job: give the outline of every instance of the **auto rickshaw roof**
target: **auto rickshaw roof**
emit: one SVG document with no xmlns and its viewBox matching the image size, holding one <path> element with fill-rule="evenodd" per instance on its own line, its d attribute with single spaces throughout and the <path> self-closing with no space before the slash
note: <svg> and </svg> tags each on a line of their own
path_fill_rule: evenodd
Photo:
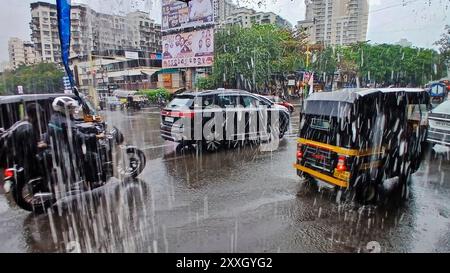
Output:
<svg viewBox="0 0 450 273">
<path fill-rule="evenodd" d="M 348 88 L 330 92 L 318 92 L 310 94 L 306 101 L 331 101 L 342 102 L 353 103 L 360 98 L 381 93 L 387 94 L 408 93 L 420 95 L 421 94 L 428 94 L 424 89 L 416 88 Z"/>
<path fill-rule="evenodd" d="M 125 98 L 129 96 L 134 96 L 137 92 L 138 94 L 138 91 L 134 91 L 118 89 L 116 90 L 114 90 L 113 93 L 114 96 L 122 98 Z"/>
<path fill-rule="evenodd" d="M 0 104 L 6 104 L 22 102 L 35 101 L 50 99 L 53 99 L 57 97 L 61 97 L 63 96 L 75 98 L 75 95 L 71 94 L 59 93 L 52 93 L 50 94 L 34 94 L 14 95 L 0 96 Z"/>
</svg>

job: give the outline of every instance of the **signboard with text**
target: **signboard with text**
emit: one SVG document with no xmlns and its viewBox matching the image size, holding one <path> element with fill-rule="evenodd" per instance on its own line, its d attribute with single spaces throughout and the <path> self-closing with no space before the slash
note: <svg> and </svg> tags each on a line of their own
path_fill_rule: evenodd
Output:
<svg viewBox="0 0 450 273">
<path fill-rule="evenodd" d="M 213 0 L 192 0 L 187 4 L 184 2 L 176 0 L 162 0 L 162 31 L 178 29 L 190 27 L 196 27 L 214 23 Z"/>
<path fill-rule="evenodd" d="M 125 51 L 125 58 L 130 59 L 139 59 L 139 55 L 138 52 Z"/>
<path fill-rule="evenodd" d="M 163 68 L 173 68 L 196 67 L 201 67 L 212 66 L 214 57 L 214 35 L 213 28 L 194 31 L 162 36 L 163 56 L 163 60 L 162 64 Z"/>
</svg>

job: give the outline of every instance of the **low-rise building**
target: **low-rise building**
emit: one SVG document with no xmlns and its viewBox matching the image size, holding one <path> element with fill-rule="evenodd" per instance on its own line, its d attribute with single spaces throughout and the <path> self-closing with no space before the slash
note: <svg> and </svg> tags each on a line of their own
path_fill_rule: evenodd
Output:
<svg viewBox="0 0 450 273">
<path fill-rule="evenodd" d="M 113 84 L 120 89 L 131 90 L 157 88 L 158 77 L 156 74 L 161 68 L 161 58 L 160 54 L 149 54 L 145 51 L 134 51 L 134 52 L 122 50 L 108 50 L 110 51 L 95 52 L 91 55 L 91 59 L 85 56 L 71 58 L 71 67 L 74 72 L 76 82 L 82 92 L 86 92 L 91 87 L 102 88 Z"/>
</svg>

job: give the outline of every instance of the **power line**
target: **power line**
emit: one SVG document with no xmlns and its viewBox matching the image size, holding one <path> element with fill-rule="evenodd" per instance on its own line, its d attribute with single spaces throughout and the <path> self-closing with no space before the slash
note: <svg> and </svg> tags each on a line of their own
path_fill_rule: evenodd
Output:
<svg viewBox="0 0 450 273">
<path fill-rule="evenodd" d="M 388 9 L 400 6 L 406 6 L 408 4 L 415 3 L 413 2 L 417 2 L 420 0 L 409 0 L 411 1 L 407 1 L 402 3 L 389 6 L 374 10 L 368 12 L 367 14 L 373 13 Z"/>
</svg>

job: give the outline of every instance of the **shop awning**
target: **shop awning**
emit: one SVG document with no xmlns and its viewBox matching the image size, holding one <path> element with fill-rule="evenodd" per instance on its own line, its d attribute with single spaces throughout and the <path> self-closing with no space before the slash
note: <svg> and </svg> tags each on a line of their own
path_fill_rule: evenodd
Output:
<svg viewBox="0 0 450 273">
<path fill-rule="evenodd" d="M 128 70 L 116 71 L 112 72 L 108 72 L 108 77 L 113 78 L 117 77 L 130 76 L 138 76 L 144 74 L 150 76 L 159 71 L 159 69 L 130 69 Z"/>
<path fill-rule="evenodd" d="M 158 72 L 158 73 L 163 74 L 179 73 L 178 72 L 179 70 L 175 68 L 163 68 L 164 69 L 160 69 Z"/>
<path fill-rule="evenodd" d="M 159 69 L 142 69 L 141 72 L 146 75 L 151 76 L 157 72 L 161 70 Z"/>
</svg>

